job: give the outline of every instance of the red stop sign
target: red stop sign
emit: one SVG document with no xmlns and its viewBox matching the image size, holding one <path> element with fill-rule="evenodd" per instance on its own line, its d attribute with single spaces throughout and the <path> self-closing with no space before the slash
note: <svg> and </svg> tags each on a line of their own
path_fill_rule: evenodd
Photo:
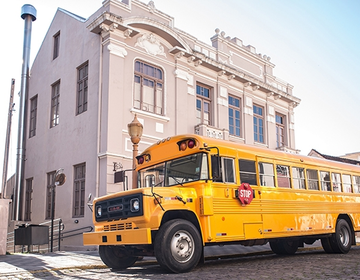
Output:
<svg viewBox="0 0 360 280">
<path fill-rule="evenodd" d="M 250 204 L 253 199 L 253 191 L 251 187 L 248 183 L 243 183 L 239 186 L 238 191 L 238 198 L 240 201 L 242 205 L 246 205 Z"/>
</svg>

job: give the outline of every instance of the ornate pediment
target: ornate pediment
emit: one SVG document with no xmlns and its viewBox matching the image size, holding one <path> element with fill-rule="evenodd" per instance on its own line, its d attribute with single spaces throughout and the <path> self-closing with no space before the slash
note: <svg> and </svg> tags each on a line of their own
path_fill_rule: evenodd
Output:
<svg viewBox="0 0 360 280">
<path fill-rule="evenodd" d="M 166 53 L 164 52 L 164 48 L 161 44 L 159 40 L 157 39 L 153 33 L 149 33 L 151 34 L 144 34 L 140 37 L 137 40 L 135 47 L 140 47 L 146 50 L 147 53 L 153 55 L 162 55 L 165 57 L 166 57 Z"/>
</svg>

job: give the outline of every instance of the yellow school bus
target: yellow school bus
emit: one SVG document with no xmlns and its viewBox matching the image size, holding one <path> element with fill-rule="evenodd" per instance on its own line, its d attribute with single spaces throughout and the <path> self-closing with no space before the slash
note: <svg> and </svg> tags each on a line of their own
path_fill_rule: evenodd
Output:
<svg viewBox="0 0 360 280">
<path fill-rule="evenodd" d="M 164 139 L 151 146 L 137 157 L 137 189 L 117 193 L 94 199 L 93 206 L 94 232 L 83 234 L 84 245 L 99 245 L 99 253 L 103 263 L 112 268 L 125 268 L 132 265 L 141 256 L 155 256 L 160 266 L 176 273 L 191 271 L 204 257 L 203 250 L 205 246 L 237 243 L 247 246 L 269 244 L 275 254 L 294 254 L 298 248 L 320 239 L 324 250 L 329 253 L 347 253 L 355 242 L 355 232 L 360 231 L 360 166 L 298 155 L 194 135 L 182 135 Z"/>
</svg>

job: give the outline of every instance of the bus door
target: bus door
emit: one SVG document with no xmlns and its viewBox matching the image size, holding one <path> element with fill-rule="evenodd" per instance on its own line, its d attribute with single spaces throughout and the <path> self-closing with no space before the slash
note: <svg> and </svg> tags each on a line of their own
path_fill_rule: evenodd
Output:
<svg viewBox="0 0 360 280">
<path fill-rule="evenodd" d="M 214 171 L 219 170 L 217 176 L 213 176 L 212 188 L 213 192 L 213 215 L 211 219 L 212 225 L 212 234 L 217 242 L 226 241 L 231 241 L 261 238 L 262 226 L 262 221 L 259 203 L 259 198 L 255 195 L 250 204 L 243 204 L 239 198 L 239 188 L 241 184 L 239 181 L 238 171 L 238 160 L 235 158 L 222 156 L 217 160 L 212 159 L 212 170 Z M 218 168 L 214 165 L 219 164 Z"/>
</svg>

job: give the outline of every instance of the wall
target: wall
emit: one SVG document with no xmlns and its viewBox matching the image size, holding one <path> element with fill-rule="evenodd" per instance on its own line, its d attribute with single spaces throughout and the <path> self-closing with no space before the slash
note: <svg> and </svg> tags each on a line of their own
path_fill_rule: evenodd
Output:
<svg viewBox="0 0 360 280">
<path fill-rule="evenodd" d="M 7 199 L 0 199 L 0 255 L 5 255 L 6 253 L 7 232 L 7 228 L 9 219 L 9 204 L 11 200 Z"/>
</svg>

